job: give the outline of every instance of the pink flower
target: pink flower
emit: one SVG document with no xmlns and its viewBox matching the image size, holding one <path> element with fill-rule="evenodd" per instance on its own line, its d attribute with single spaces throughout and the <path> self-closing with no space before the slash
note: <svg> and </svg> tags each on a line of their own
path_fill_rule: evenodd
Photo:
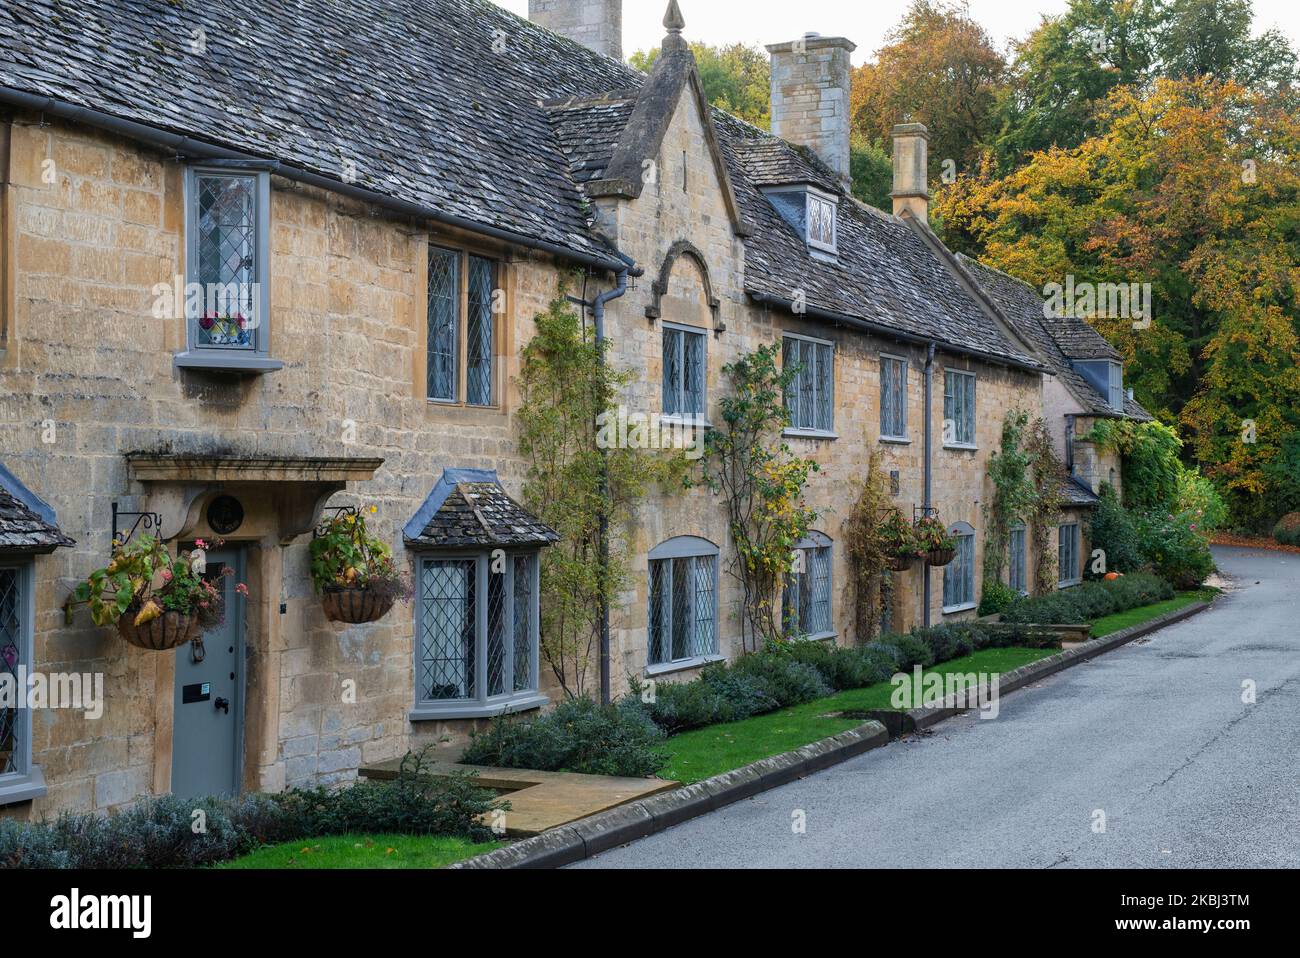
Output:
<svg viewBox="0 0 1300 958">
<path fill-rule="evenodd" d="M 242 583 L 238 583 L 235 587 L 237 593 L 243 596 L 247 597 L 249 594 L 249 590 L 246 584 Z"/>
<path fill-rule="evenodd" d="M 196 539 L 195 544 L 196 548 L 201 549 L 207 549 L 207 546 L 204 540 L 200 539 Z"/>
<path fill-rule="evenodd" d="M 165 582 L 171 581 L 173 577 L 173 573 L 169 569 L 162 572 L 162 577 Z"/>
<path fill-rule="evenodd" d="M 211 330 L 214 324 L 214 318 L 210 315 L 206 315 L 199 320 L 200 327 L 204 330 Z"/>
</svg>

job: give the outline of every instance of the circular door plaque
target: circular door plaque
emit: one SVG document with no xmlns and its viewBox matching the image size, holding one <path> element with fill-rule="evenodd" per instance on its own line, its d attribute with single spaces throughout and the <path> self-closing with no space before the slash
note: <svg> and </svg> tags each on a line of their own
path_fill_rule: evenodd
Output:
<svg viewBox="0 0 1300 958">
<path fill-rule="evenodd" d="M 240 502 L 232 496 L 222 495 L 214 499 L 209 505 L 207 511 L 207 523 L 214 532 L 220 535 L 228 535 L 233 533 L 241 526 L 245 516 L 244 510 Z"/>
</svg>

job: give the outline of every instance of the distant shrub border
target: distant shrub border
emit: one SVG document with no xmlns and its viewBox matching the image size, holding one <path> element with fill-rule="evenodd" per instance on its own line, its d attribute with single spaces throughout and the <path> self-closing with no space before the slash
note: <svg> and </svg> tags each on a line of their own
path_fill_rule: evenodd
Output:
<svg viewBox="0 0 1300 958">
<path fill-rule="evenodd" d="M 1157 575 L 1146 573 L 1133 573 L 1114 580 L 1086 582 L 1077 586 L 1040 596 L 1018 600 L 1002 613 L 1003 622 L 1012 623 L 1031 623 L 1044 625 L 1086 623 L 1119 612 L 1173 598 L 1176 592 L 1169 582 Z"/>
<path fill-rule="evenodd" d="M 232 799 L 208 798 L 184 800 L 170 796 L 144 800 L 118 814 L 105 817 L 92 814 L 63 815 L 51 822 L 25 822 L 0 818 L 0 869 L 31 868 L 76 869 L 202 867 L 238 857 L 263 846 L 321 836 L 368 832 L 425 835 L 460 835 L 481 843 L 495 837 L 479 817 L 503 806 L 494 793 L 476 784 L 471 775 L 432 778 L 423 773 L 423 755 L 408 754 L 396 779 L 383 782 L 358 781 L 340 788 L 294 789 L 277 795 L 251 794 Z"/>
<path fill-rule="evenodd" d="M 861 647 L 839 647 L 818 641 L 786 641 L 729 663 L 710 663 L 694 681 L 656 684 L 652 693 L 634 678 L 631 692 L 615 704 L 603 707 L 585 698 L 568 700 L 546 715 L 530 720 L 497 718 L 485 732 L 475 734 L 461 760 L 468 764 L 641 777 L 659 773 L 669 762 L 661 747 L 665 737 L 690 729 L 736 721 L 829 696 L 836 692 L 881 683 L 918 665 L 927 667 L 986 648 L 1045 647 L 1055 643 L 1056 637 L 1017 623 L 984 623 L 964 621 L 882 638 Z"/>
</svg>

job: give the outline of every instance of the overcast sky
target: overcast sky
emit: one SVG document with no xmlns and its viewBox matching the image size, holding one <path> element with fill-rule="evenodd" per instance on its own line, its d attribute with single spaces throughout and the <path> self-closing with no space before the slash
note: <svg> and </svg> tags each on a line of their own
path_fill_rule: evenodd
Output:
<svg viewBox="0 0 1300 958">
<path fill-rule="evenodd" d="M 910 0 L 705 0 L 678 0 L 686 22 L 686 38 L 714 44 L 739 41 L 764 44 L 791 39 L 808 31 L 845 37 L 857 44 L 854 64 L 864 63 L 883 42 L 885 35 L 900 19 Z M 1045 14 L 1058 14 L 1066 8 L 1067 0 L 970 0 L 971 15 L 1001 44 L 1026 36 Z M 668 0 L 624 0 L 624 54 L 658 45 L 664 35 L 662 21 Z M 1279 27 L 1295 45 L 1300 46 L 1300 0 L 1254 0 L 1256 33 L 1273 26 Z M 496 0 L 499 4 L 525 17 L 529 0 Z"/>
</svg>

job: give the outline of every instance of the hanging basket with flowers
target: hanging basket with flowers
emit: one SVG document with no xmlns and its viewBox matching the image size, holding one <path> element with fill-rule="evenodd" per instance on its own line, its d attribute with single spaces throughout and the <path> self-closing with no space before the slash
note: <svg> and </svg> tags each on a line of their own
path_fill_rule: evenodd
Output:
<svg viewBox="0 0 1300 958">
<path fill-rule="evenodd" d="M 150 651 L 167 651 L 187 642 L 201 643 L 203 633 L 224 621 L 224 590 L 204 576 L 206 543 L 199 541 L 194 551 L 181 551 L 174 558 L 160 539 L 144 534 L 137 539 L 124 544 L 115 542 L 112 561 L 106 567 L 96 570 L 73 591 L 67 610 L 70 615 L 72 605 L 87 604 L 96 626 L 116 626 L 119 635 L 131 645 Z M 241 595 L 247 595 L 247 588 L 242 582 L 235 587 Z M 226 569 L 222 575 L 232 575 L 234 570 Z"/>
<path fill-rule="evenodd" d="M 311 544 L 311 571 L 315 588 L 322 596 L 322 606 L 328 620 L 348 624 L 370 623 L 383 618 L 398 599 L 409 602 L 413 594 L 410 578 L 398 572 L 390 548 L 380 540 L 369 535 L 362 514 L 342 512 L 322 524 Z"/>
<path fill-rule="evenodd" d="M 956 553 L 956 539 L 948 532 L 947 528 L 936 515 L 927 515 L 917 520 L 915 527 L 915 535 L 920 549 L 924 552 L 928 565 L 932 567 L 940 567 L 948 565 L 954 560 Z"/>
<path fill-rule="evenodd" d="M 925 554 L 918 544 L 912 526 L 897 508 L 891 508 L 886 513 L 881 523 L 881 534 L 888 568 L 896 572 L 906 571 L 915 560 Z"/>
</svg>

